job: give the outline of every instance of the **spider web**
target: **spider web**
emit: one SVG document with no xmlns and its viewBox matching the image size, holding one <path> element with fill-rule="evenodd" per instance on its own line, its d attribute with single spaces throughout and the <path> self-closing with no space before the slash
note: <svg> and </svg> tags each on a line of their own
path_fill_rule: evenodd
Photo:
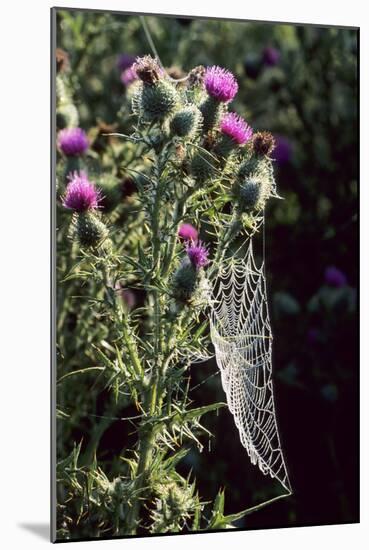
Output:
<svg viewBox="0 0 369 550">
<path fill-rule="evenodd" d="M 210 332 L 215 351 L 216 361 L 221 373 L 222 385 L 227 397 L 227 403 L 239 431 L 240 439 L 254 465 L 258 465 L 262 473 L 278 480 L 290 495 L 291 488 L 278 433 L 274 402 L 272 376 L 272 335 L 267 304 L 264 262 L 258 269 L 253 254 L 252 238 L 247 241 L 246 254 L 242 258 L 234 256 L 222 261 L 214 284 L 210 318 Z"/>
</svg>

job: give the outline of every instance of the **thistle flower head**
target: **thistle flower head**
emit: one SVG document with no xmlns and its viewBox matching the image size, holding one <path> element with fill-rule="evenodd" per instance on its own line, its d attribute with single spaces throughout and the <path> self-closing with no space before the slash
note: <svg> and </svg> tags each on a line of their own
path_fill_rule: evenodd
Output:
<svg viewBox="0 0 369 550">
<path fill-rule="evenodd" d="M 189 300 L 194 292 L 196 287 L 197 275 L 198 273 L 196 269 L 188 258 L 185 258 L 181 263 L 177 270 L 173 273 L 172 283 L 173 293 L 175 297 L 181 300 Z"/>
<path fill-rule="evenodd" d="M 326 268 L 325 273 L 325 282 L 330 286 L 332 286 L 338 288 L 345 286 L 347 283 L 347 278 L 345 274 L 339 269 L 333 266 L 331 266 Z"/>
<path fill-rule="evenodd" d="M 253 131 L 252 129 L 242 117 L 233 112 L 231 113 L 227 113 L 222 119 L 220 124 L 220 128 L 222 133 L 228 136 L 239 145 L 243 145 L 252 137 Z"/>
<path fill-rule="evenodd" d="M 123 53 L 118 56 L 117 61 L 117 67 L 120 72 L 122 72 L 132 66 L 135 61 L 135 56 L 131 54 L 125 53 Z"/>
<path fill-rule="evenodd" d="M 136 72 L 138 78 L 147 84 L 153 84 L 158 81 L 163 77 L 163 71 L 160 66 L 157 60 L 151 57 L 149 54 L 145 56 L 137 58 L 135 63 L 132 65 L 132 69 Z"/>
<path fill-rule="evenodd" d="M 67 156 L 79 156 L 85 153 L 89 146 L 89 142 L 86 133 L 80 128 L 76 127 L 74 128 L 66 128 L 60 131 L 58 135 L 58 146 L 61 151 Z"/>
<path fill-rule="evenodd" d="M 95 187 L 93 183 L 89 181 L 85 172 L 83 171 L 78 172 L 74 172 L 70 177 L 62 203 L 64 207 L 79 213 L 97 209 L 100 198 L 100 193 Z"/>
<path fill-rule="evenodd" d="M 193 241 L 197 241 L 198 237 L 198 232 L 196 228 L 192 225 L 189 223 L 183 223 L 179 228 L 178 232 L 178 236 L 182 239 L 186 241 L 192 240 Z"/>
<path fill-rule="evenodd" d="M 280 59 L 280 51 L 277 49 L 273 47 L 265 47 L 263 51 L 263 56 L 262 54 L 264 64 L 271 67 L 277 65 Z"/>
<path fill-rule="evenodd" d="M 133 291 L 129 289 L 123 288 L 121 291 L 121 297 L 123 301 L 126 305 L 128 309 L 132 309 L 135 307 L 136 303 L 136 299 L 135 295 Z"/>
<path fill-rule="evenodd" d="M 260 55 L 254 52 L 249 52 L 246 56 L 243 62 L 245 75 L 250 79 L 255 80 L 258 78 L 262 69 L 262 60 L 260 57 Z"/>
<path fill-rule="evenodd" d="M 289 162 L 291 158 L 293 152 L 293 148 L 291 143 L 286 137 L 282 136 L 276 136 L 276 143 L 274 153 L 273 155 L 277 163 L 281 165 Z"/>
<path fill-rule="evenodd" d="M 169 81 L 163 78 L 151 85 L 144 84 L 137 97 L 139 108 L 141 111 L 143 119 L 147 121 L 152 121 L 161 122 L 175 111 L 179 98 L 175 88 Z"/>
<path fill-rule="evenodd" d="M 172 133 L 177 136 L 182 137 L 191 136 L 195 134 L 199 127 L 202 117 L 200 110 L 194 105 L 189 105 L 176 112 L 171 121 L 170 126 Z"/>
<path fill-rule="evenodd" d="M 127 288 L 124 287 L 124 283 L 121 281 L 117 281 L 115 285 L 115 290 L 117 294 L 122 300 L 128 310 L 130 310 L 134 308 L 136 304 L 136 297 L 134 293 L 131 289 Z"/>
<path fill-rule="evenodd" d="M 262 196 L 263 194 L 263 189 L 262 182 L 256 178 L 250 178 L 241 185 L 239 189 L 239 204 L 242 211 L 250 210 L 256 208 L 261 208 L 263 204 Z"/>
<path fill-rule="evenodd" d="M 218 66 L 207 67 L 205 74 L 204 82 L 207 93 L 213 98 L 219 102 L 228 103 L 234 98 L 238 90 L 238 84 L 233 74 L 229 71 Z"/>
<path fill-rule="evenodd" d="M 134 67 L 131 66 L 124 70 L 121 74 L 120 79 L 121 81 L 126 87 L 130 85 L 130 84 L 138 79 L 138 77 Z"/>
<path fill-rule="evenodd" d="M 205 67 L 201 65 L 195 67 L 189 72 L 187 83 L 189 88 L 193 87 L 200 86 L 203 84 L 206 71 Z"/>
<path fill-rule="evenodd" d="M 69 57 L 67 52 L 60 48 L 56 48 L 56 61 L 57 73 L 61 73 L 67 71 L 69 67 Z"/>
<path fill-rule="evenodd" d="M 106 251 L 109 246 L 108 229 L 95 212 L 90 210 L 84 212 L 80 212 L 74 221 L 75 232 L 75 236 L 81 247 L 86 248 L 95 248 L 100 247 L 103 243 L 105 246 Z"/>
<path fill-rule="evenodd" d="M 191 240 L 186 243 L 186 252 L 189 259 L 191 263 L 197 270 L 205 266 L 209 263 L 208 258 L 208 254 L 209 254 L 207 249 L 201 241 L 192 242 Z"/>
<path fill-rule="evenodd" d="M 260 156 L 267 155 L 271 154 L 275 147 L 275 140 L 272 134 L 269 132 L 262 131 L 264 132 L 258 132 L 254 134 L 253 139 L 253 147 L 255 154 Z"/>
</svg>

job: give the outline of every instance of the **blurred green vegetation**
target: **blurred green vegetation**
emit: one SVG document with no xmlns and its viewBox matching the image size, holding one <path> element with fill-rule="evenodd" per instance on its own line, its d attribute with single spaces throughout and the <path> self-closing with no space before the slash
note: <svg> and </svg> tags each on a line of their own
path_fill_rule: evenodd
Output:
<svg viewBox="0 0 369 550">
<path fill-rule="evenodd" d="M 241 521 L 240 528 L 289 526 L 358 521 L 358 328 L 356 297 L 358 277 L 358 211 L 357 30 L 282 24 L 183 19 L 148 16 L 146 20 L 156 48 L 165 67 L 186 71 L 199 64 L 223 66 L 235 73 L 240 89 L 233 106 L 254 128 L 273 131 L 279 144 L 275 153 L 278 189 L 283 200 L 269 202 L 266 226 L 266 258 L 274 340 L 275 387 L 280 431 L 295 495 Z M 57 19 L 57 46 L 66 52 L 64 83 L 78 110 L 80 126 L 88 132 L 93 143 L 88 160 L 89 171 L 111 170 L 116 176 L 125 177 L 120 166 L 129 164 L 130 149 L 125 148 L 112 154 L 111 139 L 101 135 L 110 131 L 129 133 L 132 129 L 128 91 L 122 83 L 116 61 L 121 53 L 137 55 L 152 53 L 139 16 L 60 10 Z M 117 411 L 111 395 L 94 371 L 81 377 L 73 376 L 64 380 L 58 406 L 69 415 L 58 420 L 58 456 L 65 459 L 82 440 L 81 453 L 86 464 L 93 459 L 94 447 L 105 472 L 115 476 L 121 467 L 120 453 L 135 438 L 131 424 L 114 419 L 136 413 L 132 406 Z M 202 453 L 191 451 L 184 461 L 184 474 L 192 468 L 203 498 L 214 498 L 220 485 L 226 488 L 226 513 L 232 513 L 275 495 L 273 484 L 250 465 L 230 414 L 224 409 L 205 424 L 215 436 Z M 58 377 L 91 365 L 88 346 L 108 339 L 110 327 L 98 316 L 91 321 L 89 301 L 74 299 L 75 286 L 58 282 Z M 223 398 L 215 362 L 192 366 L 192 385 L 203 384 L 192 392 L 195 399 L 205 402 Z M 67 273 L 70 244 L 64 239 L 58 240 L 58 270 Z M 339 269 L 345 278 L 335 282 L 325 275 L 331 265 Z M 279 55 L 275 64 L 267 63 L 265 48 L 273 48 Z M 125 197 L 120 220 L 124 228 L 125 210 L 131 208 L 130 197 Z M 81 295 L 89 296 L 88 286 L 77 289 Z M 58 167 L 59 185 L 63 189 L 63 174 Z M 133 297 L 138 306 L 142 298 L 137 292 Z M 87 532 L 79 531 L 78 536 L 88 536 Z M 62 213 L 57 220 L 63 225 Z"/>
</svg>

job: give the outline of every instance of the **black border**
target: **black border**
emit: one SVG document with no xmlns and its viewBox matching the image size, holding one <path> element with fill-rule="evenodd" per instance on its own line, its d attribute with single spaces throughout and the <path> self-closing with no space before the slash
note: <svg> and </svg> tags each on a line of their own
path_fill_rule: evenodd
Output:
<svg viewBox="0 0 369 550">
<path fill-rule="evenodd" d="M 73 12 L 99 12 L 125 16 L 129 15 L 134 16 L 140 15 L 173 18 L 228 21 L 243 23 L 260 23 L 272 25 L 287 25 L 309 27 L 332 28 L 355 30 L 357 34 L 357 138 L 360 146 L 360 26 L 292 22 L 290 21 L 269 21 L 253 19 L 246 19 L 146 12 L 137 12 L 92 8 L 81 8 L 62 6 L 55 6 L 50 9 L 50 144 L 51 150 L 50 163 L 50 202 L 51 206 L 50 215 L 50 256 L 51 260 L 50 273 L 50 346 L 51 373 L 50 378 L 50 422 L 51 426 L 50 435 L 50 542 L 55 543 L 85 542 L 175 536 L 183 536 L 183 533 L 170 533 L 135 535 L 124 535 L 116 536 L 63 539 L 56 539 L 56 507 L 57 503 L 56 492 L 56 380 L 56 236 L 56 93 L 55 87 L 56 75 L 56 15 L 58 10 L 67 10 Z M 310 524 L 304 524 L 287 528 L 322 527 L 328 527 L 332 525 L 347 525 L 360 523 L 360 370 L 359 368 L 357 393 L 358 399 L 358 454 L 357 458 L 358 490 L 358 521 L 339 523 L 326 523 L 322 525 Z M 360 203 L 360 147 L 357 149 L 358 210 L 357 239 L 358 264 L 357 282 L 358 296 L 358 325 L 357 330 L 358 346 L 360 350 Z M 238 532 L 246 532 L 251 530 L 244 528 L 235 528 L 231 530 L 217 529 L 209 531 L 191 531 L 184 535 Z M 284 527 L 272 527 L 267 530 L 280 529 Z M 251 529 L 255 531 L 265 529 L 261 527 Z"/>
</svg>

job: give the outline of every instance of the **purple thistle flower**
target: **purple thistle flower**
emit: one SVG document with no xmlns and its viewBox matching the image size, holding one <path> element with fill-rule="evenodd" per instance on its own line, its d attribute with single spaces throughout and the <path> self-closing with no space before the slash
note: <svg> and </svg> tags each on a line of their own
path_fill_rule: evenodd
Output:
<svg viewBox="0 0 369 550">
<path fill-rule="evenodd" d="M 208 251 L 201 241 L 194 242 L 191 240 L 186 243 L 186 252 L 188 257 L 192 264 L 197 270 L 203 267 L 209 263 L 208 258 Z"/>
<path fill-rule="evenodd" d="M 100 199 L 100 193 L 95 187 L 93 183 L 88 180 L 87 175 L 83 170 L 79 172 L 75 172 L 69 176 L 70 181 L 67 186 L 65 194 L 62 201 L 64 207 L 75 211 L 79 213 L 98 208 L 98 204 Z"/>
<path fill-rule="evenodd" d="M 130 310 L 134 308 L 136 304 L 136 297 L 133 291 L 131 289 L 123 287 L 123 282 L 119 281 L 118 281 L 115 286 L 115 290 L 127 307 Z"/>
<path fill-rule="evenodd" d="M 207 67 L 205 75 L 204 82 L 208 94 L 213 98 L 220 102 L 228 103 L 234 98 L 238 90 L 238 84 L 233 74 L 227 70 L 217 66 Z"/>
<path fill-rule="evenodd" d="M 120 77 L 121 81 L 126 87 L 138 79 L 138 77 L 134 67 L 129 67 L 122 72 Z"/>
<path fill-rule="evenodd" d="M 66 128 L 60 131 L 58 135 L 58 145 L 60 150 L 67 156 L 79 156 L 85 153 L 89 146 L 89 142 L 86 133 L 80 128 L 76 127 L 74 128 Z"/>
<path fill-rule="evenodd" d="M 135 295 L 133 291 L 129 289 L 123 288 L 121 291 L 121 295 L 123 302 L 127 305 L 128 309 L 132 309 L 135 307 L 136 303 L 136 299 Z"/>
<path fill-rule="evenodd" d="M 346 285 L 347 285 L 347 278 L 345 274 L 340 270 L 333 266 L 331 266 L 326 268 L 324 278 L 325 276 L 325 282 L 329 285 L 338 288 L 342 287 Z"/>
<path fill-rule="evenodd" d="M 284 164 L 290 161 L 292 154 L 293 150 L 291 142 L 286 138 L 282 136 L 275 136 L 275 144 L 276 142 L 275 148 L 273 152 L 273 156 L 275 160 L 276 160 L 278 164 Z"/>
<path fill-rule="evenodd" d="M 222 133 L 228 136 L 238 144 L 243 145 L 252 137 L 253 131 L 252 129 L 242 117 L 232 112 L 225 115 L 221 121 L 220 128 Z"/>
<path fill-rule="evenodd" d="M 120 72 L 122 72 L 132 66 L 135 61 L 135 56 L 131 54 L 125 53 L 123 53 L 118 56 L 117 61 L 117 67 Z"/>
<path fill-rule="evenodd" d="M 198 232 L 195 227 L 188 223 L 183 223 L 179 228 L 178 232 L 178 236 L 181 238 L 186 241 L 192 240 L 193 241 L 197 241 L 198 237 Z"/>
<path fill-rule="evenodd" d="M 278 49 L 271 47 L 265 47 L 262 54 L 264 64 L 270 67 L 277 65 L 280 59 L 280 52 Z"/>
</svg>

